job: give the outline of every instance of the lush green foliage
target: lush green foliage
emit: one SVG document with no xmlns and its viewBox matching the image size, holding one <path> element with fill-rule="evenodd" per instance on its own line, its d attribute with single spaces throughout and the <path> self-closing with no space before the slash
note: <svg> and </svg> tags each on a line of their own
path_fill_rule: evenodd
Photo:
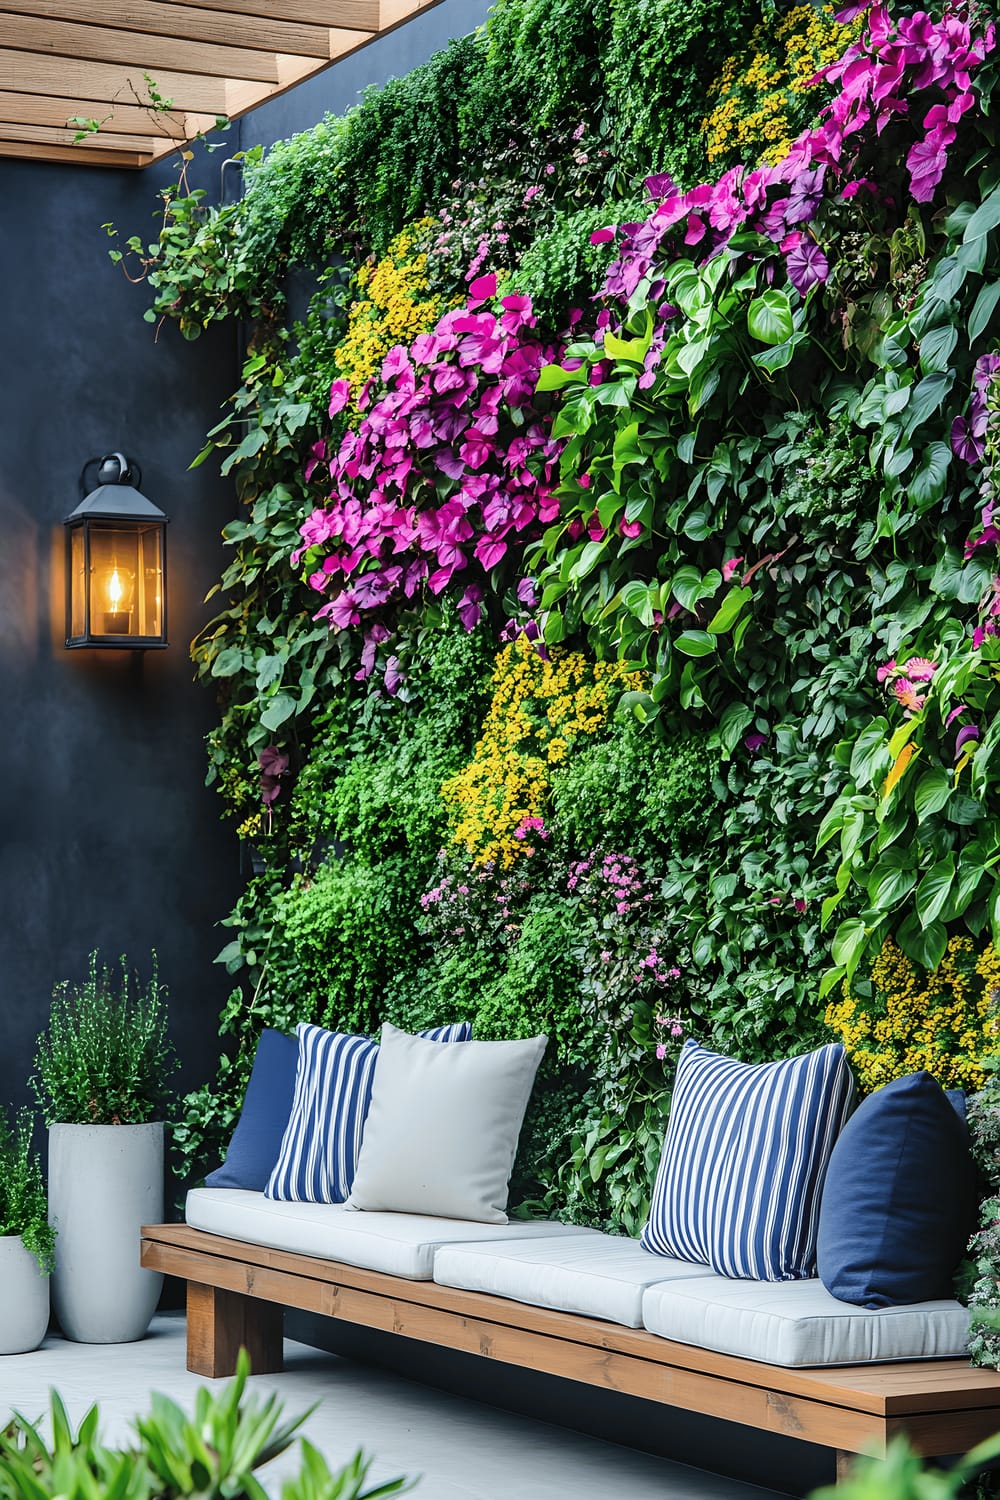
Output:
<svg viewBox="0 0 1000 1500">
<path fill-rule="evenodd" d="M 105 1124 L 139 1124 L 160 1116 L 167 1099 L 167 1080 L 178 1063 L 167 1033 L 166 988 L 159 983 L 155 952 L 150 978 L 144 988 L 121 957 L 117 973 L 100 963 L 97 951 L 90 955 L 86 980 L 78 984 L 65 980 L 54 989 L 48 1027 L 38 1038 L 33 1085 L 46 1123 Z"/>
<path fill-rule="evenodd" d="M 56 1495 L 76 1500 L 115 1496 L 120 1500 L 269 1500 L 255 1471 L 288 1448 L 306 1416 L 283 1422 L 279 1399 L 244 1394 L 250 1368 L 246 1350 L 240 1352 L 236 1378 L 218 1394 L 203 1386 L 197 1392 L 191 1416 L 169 1398 L 154 1393 L 149 1413 L 135 1420 L 137 1442 L 127 1447 L 110 1447 L 101 1440 L 99 1407 L 92 1405 L 75 1431 L 61 1397 L 53 1389 L 47 1422 L 34 1422 L 16 1412 L 10 1425 L 0 1432 L 0 1496 L 5 1500 L 35 1500 Z M 323 1457 L 303 1438 L 300 1469 L 282 1484 L 281 1500 L 374 1500 L 406 1492 L 409 1486 L 402 1478 L 372 1487 L 366 1483 L 371 1464 L 360 1451 L 342 1470 L 332 1472 Z"/>
<path fill-rule="evenodd" d="M 727 56 L 736 51 L 760 15 L 760 7 L 751 0 L 716 0 L 614 0 L 610 44 L 604 60 L 607 96 L 615 111 L 614 132 L 616 152 L 633 175 L 665 171 L 687 186 L 703 180 L 709 167 L 701 128 L 710 91 Z"/>
<path fill-rule="evenodd" d="M 18 1112 L 12 1124 L 6 1116 L 0 1116 L 0 1236 L 20 1236 L 27 1250 L 36 1257 L 43 1272 L 50 1272 L 53 1267 L 55 1232 L 48 1223 L 47 1198 L 39 1157 L 32 1150 L 32 1118 L 26 1109 Z"/>
<path fill-rule="evenodd" d="M 240 899 L 222 958 L 239 983 L 222 1017 L 233 1055 L 187 1106 L 180 1139 L 190 1168 L 219 1146 L 263 1025 L 310 1019 L 357 1027 L 470 1019 L 483 1036 L 550 1030 L 552 1040 L 518 1165 L 516 1195 L 576 1219 L 638 1227 L 669 1106 L 669 1063 L 686 1033 L 755 1061 L 806 1048 L 826 1036 L 823 1000 L 875 1083 L 934 1053 L 902 990 L 943 1015 L 1000 935 L 1000 834 L 991 782 L 1000 612 L 994 569 L 995 316 L 1000 300 L 1000 179 L 992 155 L 993 37 L 984 15 L 870 12 L 850 53 L 815 91 L 797 83 L 839 46 L 830 22 L 777 16 L 736 0 L 501 0 L 486 30 L 252 165 L 239 209 L 193 210 L 152 274 L 171 278 L 170 315 L 196 322 L 247 310 L 263 320 L 232 413 L 213 435 L 244 502 L 223 587 L 232 600 L 195 645 L 199 673 L 222 687 L 223 722 L 210 739 L 212 768 L 238 826 L 261 844 L 267 867 Z M 401 233 L 435 296 L 467 300 L 359 392 L 338 379 L 350 275 Z M 660 167 L 690 185 L 734 138 L 765 153 L 823 103 L 823 117 L 781 161 L 684 191 L 655 176 L 640 207 L 636 177 Z M 977 1081 L 992 1041 L 989 974 L 976 971 L 970 1016 L 944 1036 L 948 1080 Z M 573 691 L 614 680 L 616 697 L 592 719 L 558 693 L 512 691 L 504 673 L 516 654 L 548 687 L 574 658 Z M 305 327 L 292 337 L 274 321 L 281 269 L 295 262 L 325 274 Z M 507 390 L 539 354 L 535 324 L 563 340 L 532 394 Z M 485 495 L 506 497 L 514 470 L 525 510 L 487 536 Z M 484 684 L 501 636 L 518 645 Z M 201 249 L 218 259 L 219 302 Z"/>
</svg>

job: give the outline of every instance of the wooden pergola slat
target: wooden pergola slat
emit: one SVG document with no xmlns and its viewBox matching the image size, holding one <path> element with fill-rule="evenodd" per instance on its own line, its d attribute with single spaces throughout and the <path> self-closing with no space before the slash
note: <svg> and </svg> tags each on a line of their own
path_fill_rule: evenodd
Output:
<svg viewBox="0 0 1000 1500">
<path fill-rule="evenodd" d="M 210 128 L 218 116 L 238 117 L 441 0 L 0 0 L 0 155 L 93 165 L 139 167 Z M 98 129 L 77 142 L 73 119 L 97 120 Z"/>
<path fill-rule="evenodd" d="M 84 23 L 96 31 L 99 44 L 108 28 L 135 32 L 151 37 L 166 37 L 191 43 L 230 46 L 234 44 L 257 51 L 288 53 L 328 60 L 330 56 L 330 28 L 252 16 L 240 17 L 238 28 L 232 17 L 219 11 L 186 4 L 167 6 L 152 0 L 30 0 L 31 17 Z M 0 14 L 14 16 L 25 13 L 25 1 L 0 0 Z"/>
</svg>

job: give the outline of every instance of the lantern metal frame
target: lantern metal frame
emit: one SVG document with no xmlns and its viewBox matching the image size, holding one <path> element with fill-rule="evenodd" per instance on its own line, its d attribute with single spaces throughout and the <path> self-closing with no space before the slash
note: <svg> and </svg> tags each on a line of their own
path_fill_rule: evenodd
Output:
<svg viewBox="0 0 1000 1500">
<path fill-rule="evenodd" d="M 140 651 L 163 649 L 169 644 L 167 637 L 167 564 L 166 529 L 169 519 L 162 510 L 140 493 L 141 473 L 138 466 L 118 451 L 88 460 L 80 474 L 81 503 L 66 517 L 66 649 L 110 649 Z M 93 536 L 110 529 L 138 535 L 152 530 L 156 532 L 160 572 L 159 631 L 153 634 L 137 635 L 96 631 L 93 627 L 91 573 Z M 76 534 L 82 536 L 82 629 L 74 632 L 74 582 L 73 545 Z M 86 472 L 95 464 L 99 465 L 97 487 L 86 493 Z"/>
</svg>

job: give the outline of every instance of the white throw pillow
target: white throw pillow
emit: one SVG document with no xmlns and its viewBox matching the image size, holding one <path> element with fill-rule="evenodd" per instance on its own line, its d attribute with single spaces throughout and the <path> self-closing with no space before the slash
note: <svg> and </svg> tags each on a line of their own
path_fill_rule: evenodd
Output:
<svg viewBox="0 0 1000 1500">
<path fill-rule="evenodd" d="M 447 1046 L 412 1036 L 386 1023 L 382 1031 L 364 1137 L 347 1206 L 360 1210 L 410 1212 L 491 1223 L 505 1223 L 509 1180 L 524 1113 L 547 1041 L 545 1036 L 509 1041 L 469 1041 Z"/>
</svg>

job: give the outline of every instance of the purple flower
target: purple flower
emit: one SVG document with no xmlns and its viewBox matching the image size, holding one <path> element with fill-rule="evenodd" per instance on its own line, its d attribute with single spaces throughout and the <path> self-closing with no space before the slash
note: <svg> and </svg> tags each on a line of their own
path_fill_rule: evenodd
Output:
<svg viewBox="0 0 1000 1500">
<path fill-rule="evenodd" d="M 980 732 L 978 727 L 974 725 L 962 726 L 956 737 L 955 750 L 955 759 L 958 759 L 963 748 L 968 742 L 978 740 L 980 736 Z"/>
<path fill-rule="evenodd" d="M 823 249 L 809 236 L 796 231 L 783 239 L 781 247 L 785 253 L 787 276 L 802 297 L 814 286 L 825 282 L 829 274 L 829 262 Z"/>
<path fill-rule="evenodd" d="M 767 741 L 768 736 L 764 733 L 756 731 L 745 736 L 744 743 L 746 749 L 752 753 L 760 749 Z"/>
</svg>

